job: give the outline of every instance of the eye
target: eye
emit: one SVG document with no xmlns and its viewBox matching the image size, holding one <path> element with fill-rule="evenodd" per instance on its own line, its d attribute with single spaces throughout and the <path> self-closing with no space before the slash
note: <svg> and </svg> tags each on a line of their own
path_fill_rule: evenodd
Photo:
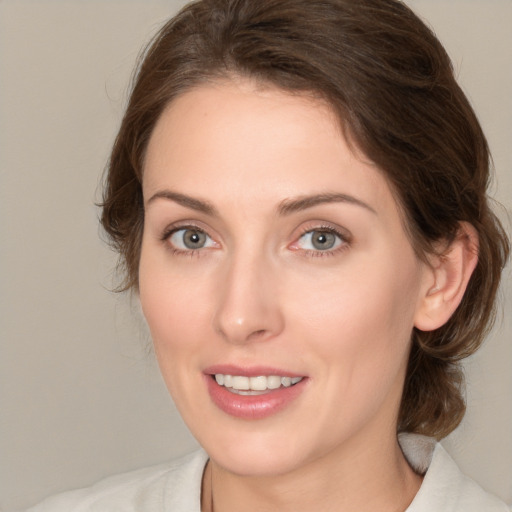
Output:
<svg viewBox="0 0 512 512">
<path fill-rule="evenodd" d="M 191 227 L 183 227 L 185 228 L 176 229 L 170 233 L 167 238 L 173 247 L 174 248 L 180 251 L 191 251 L 216 246 L 215 242 L 203 231 L 197 228 Z"/>
<path fill-rule="evenodd" d="M 295 245 L 296 248 L 308 251 L 331 251 L 340 247 L 345 241 L 341 235 L 330 229 L 317 229 L 313 230 L 310 230 L 304 233 L 298 240 Z"/>
</svg>

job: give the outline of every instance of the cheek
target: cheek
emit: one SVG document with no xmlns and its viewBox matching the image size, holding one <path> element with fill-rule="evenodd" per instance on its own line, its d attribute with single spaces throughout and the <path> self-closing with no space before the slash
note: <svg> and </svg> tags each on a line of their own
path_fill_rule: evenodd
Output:
<svg viewBox="0 0 512 512">
<path fill-rule="evenodd" d="M 360 258 L 356 262 L 351 261 L 345 266 L 327 273 L 306 273 L 289 280 L 292 284 L 285 302 L 295 311 L 297 318 L 319 332 L 329 332 L 342 338 L 351 338 L 355 335 L 375 331 L 384 335 L 412 331 L 414 312 L 415 312 L 419 286 L 419 268 L 413 257 L 401 262 L 395 263 L 391 257 L 378 259 Z"/>
<path fill-rule="evenodd" d="M 143 238 L 139 270 L 139 294 L 143 312 L 154 337 L 155 343 L 163 342 L 161 334 L 170 333 L 193 326 L 194 322 L 189 321 L 204 305 L 204 285 L 202 291 L 198 285 L 198 279 L 188 271 L 184 271 L 176 262 L 171 261 L 170 255 L 161 247 L 148 238 Z M 178 339 L 176 336 L 171 339 Z"/>
<path fill-rule="evenodd" d="M 144 283 L 141 280 L 140 297 L 143 312 L 151 332 L 157 356 L 165 352 L 169 351 L 176 355 L 183 350 L 192 351 L 204 336 L 204 319 L 207 315 L 207 302 L 204 295 L 189 288 L 191 283 L 184 283 L 178 277 L 164 284 L 161 279 L 149 280 Z"/>
<path fill-rule="evenodd" d="M 196 281 L 184 277 L 185 273 L 177 271 L 175 267 L 170 265 L 168 259 L 161 251 L 155 251 L 147 248 L 143 245 L 139 269 L 139 294 L 143 313 L 150 330 L 157 358 L 165 378 L 180 371 L 183 365 L 183 359 L 186 354 L 197 352 L 202 338 L 199 317 L 203 318 L 207 315 L 206 311 L 207 303 L 204 292 L 198 289 Z"/>
<path fill-rule="evenodd" d="M 198 311 L 201 306 L 195 294 L 176 277 L 165 281 L 159 273 L 153 270 L 141 276 L 140 285 L 140 298 L 143 312 L 150 329 L 155 353 L 161 373 L 170 394 L 179 410 L 183 412 L 196 409 L 197 405 L 190 401 L 189 396 L 191 390 L 195 390 L 198 383 L 191 378 L 200 374 L 196 370 L 199 366 L 198 362 L 203 354 L 204 346 L 200 341 L 205 339 L 204 332 L 202 337 L 198 321 Z M 200 414 L 199 410 L 194 414 Z"/>
<path fill-rule="evenodd" d="M 400 265 L 395 264 L 393 258 L 382 258 L 377 261 L 360 261 L 344 270 L 331 274 L 328 279 L 319 279 L 313 283 L 303 279 L 290 293 L 288 300 L 290 309 L 289 318 L 294 318 L 299 331 L 308 334 L 300 336 L 303 342 L 325 367 L 326 372 L 333 370 L 333 379 L 339 379 L 349 388 L 356 380 L 361 387 L 366 381 L 369 386 L 374 385 L 371 379 L 392 379 L 404 365 L 407 359 L 417 299 L 419 273 L 414 258 L 409 258 Z"/>
</svg>

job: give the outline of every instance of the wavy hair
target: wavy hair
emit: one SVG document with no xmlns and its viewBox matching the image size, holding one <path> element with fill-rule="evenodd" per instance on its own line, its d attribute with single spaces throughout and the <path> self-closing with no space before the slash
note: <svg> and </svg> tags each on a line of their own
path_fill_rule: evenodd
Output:
<svg viewBox="0 0 512 512">
<path fill-rule="evenodd" d="M 453 430 L 464 416 L 463 381 L 460 360 L 476 351 L 493 322 L 498 284 L 510 250 L 508 238 L 490 207 L 487 192 L 490 158 L 487 142 L 472 107 L 456 81 L 450 59 L 432 31 L 402 2 L 395 0 L 200 0 L 189 4 L 165 24 L 145 50 L 136 71 L 129 102 L 111 153 L 106 175 L 101 222 L 115 249 L 120 253 L 125 279 L 121 289 L 136 289 L 144 218 L 141 184 L 147 143 L 163 110 L 175 97 L 202 83 L 240 75 L 294 93 L 308 93 L 324 99 L 338 115 L 346 137 L 383 171 L 401 208 L 407 231 L 419 258 L 433 252 L 436 242 L 454 240 L 462 220 L 475 226 L 479 237 L 479 260 L 460 305 L 447 324 L 432 332 L 414 330 L 397 429 L 442 438 Z"/>
</svg>

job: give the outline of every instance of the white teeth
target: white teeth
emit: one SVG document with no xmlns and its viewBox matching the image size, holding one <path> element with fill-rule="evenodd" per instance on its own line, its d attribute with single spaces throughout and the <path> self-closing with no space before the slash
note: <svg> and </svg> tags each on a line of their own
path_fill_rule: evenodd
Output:
<svg viewBox="0 0 512 512">
<path fill-rule="evenodd" d="M 244 376 L 233 376 L 232 379 L 232 386 L 234 389 L 241 390 L 249 390 L 250 388 L 249 378 Z"/>
<path fill-rule="evenodd" d="M 223 374 L 215 374 L 215 379 L 218 385 L 228 388 L 233 391 L 263 391 L 277 389 L 282 386 L 285 387 L 289 387 L 296 384 L 301 381 L 304 377 L 283 377 L 274 375 L 268 376 L 258 376 L 254 377 L 238 376 Z"/>
<path fill-rule="evenodd" d="M 281 385 L 281 378 L 277 376 L 270 376 L 268 377 L 267 378 L 267 385 L 268 389 L 276 389 L 280 387 Z"/>
<path fill-rule="evenodd" d="M 291 385 L 291 378 L 289 377 L 282 377 L 281 382 L 284 387 L 290 387 Z"/>
<path fill-rule="evenodd" d="M 256 377 L 250 377 L 249 380 L 250 389 L 253 390 L 259 391 L 263 391 L 268 388 L 267 387 L 267 378 L 264 376 L 260 376 Z"/>
</svg>

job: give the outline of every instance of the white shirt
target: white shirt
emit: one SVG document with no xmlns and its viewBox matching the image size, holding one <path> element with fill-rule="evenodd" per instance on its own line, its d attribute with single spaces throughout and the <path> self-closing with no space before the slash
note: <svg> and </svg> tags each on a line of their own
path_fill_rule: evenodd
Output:
<svg viewBox="0 0 512 512">
<path fill-rule="evenodd" d="M 89 488 L 68 492 L 48 499 L 26 512 L 200 512 L 200 501 L 202 476 L 208 457 L 204 451 L 199 451 L 172 462 L 108 478 Z M 423 482 L 415 498 L 405 512 L 510 512 L 508 507 L 497 498 L 487 493 L 472 480 L 462 474 L 455 463 L 441 445 L 427 437 L 410 434 L 401 434 L 399 440 L 404 454 L 412 467 L 417 471 L 425 474 Z"/>
</svg>

